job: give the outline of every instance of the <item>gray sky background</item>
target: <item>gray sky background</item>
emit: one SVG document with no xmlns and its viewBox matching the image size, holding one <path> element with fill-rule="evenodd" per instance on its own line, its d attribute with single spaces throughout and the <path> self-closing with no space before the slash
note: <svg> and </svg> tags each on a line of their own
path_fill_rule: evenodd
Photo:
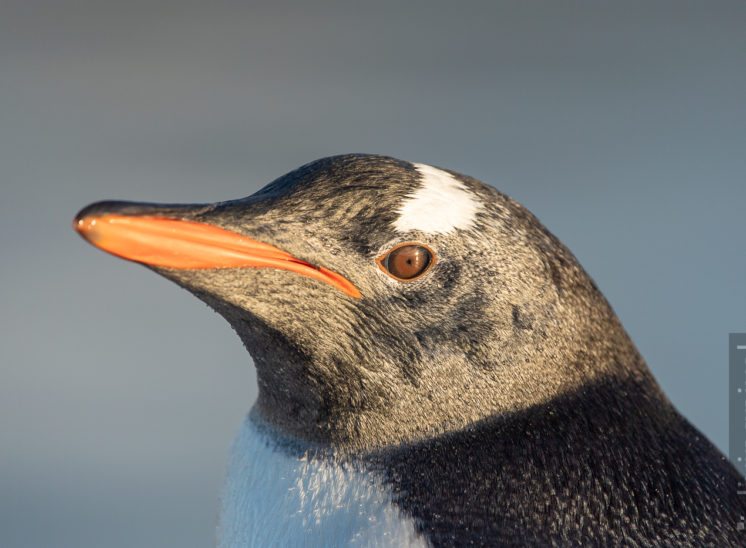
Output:
<svg viewBox="0 0 746 548">
<path fill-rule="evenodd" d="M 486 181 L 524 204 L 570 247 L 604 292 L 674 404 L 723 450 L 727 450 L 727 334 L 746 330 L 746 222 L 746 4 L 742 1 L 585 1 L 294 3 L 4 1 L 0 9 L 0 540 L 2 547 L 203 547 L 212 543 L 223 466 L 233 434 L 255 397 L 254 372 L 248 355 L 225 322 L 184 291 L 139 266 L 112 258 L 84 243 L 71 229 L 72 216 L 84 205 L 104 198 L 180 202 L 208 202 L 246 196 L 279 175 L 318 157 L 347 152 L 382 153 L 457 170 Z"/>
</svg>

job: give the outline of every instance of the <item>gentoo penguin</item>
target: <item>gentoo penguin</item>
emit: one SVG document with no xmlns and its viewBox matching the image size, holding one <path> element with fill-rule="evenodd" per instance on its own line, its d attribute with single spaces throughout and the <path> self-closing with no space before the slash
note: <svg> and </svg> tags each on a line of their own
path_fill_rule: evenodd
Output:
<svg viewBox="0 0 746 548">
<path fill-rule="evenodd" d="M 253 357 L 258 379 L 258 399 L 233 444 L 222 501 L 217 544 L 224 547 L 284 545 L 331 546 L 361 545 L 412 546 L 498 545 L 505 546 L 733 546 L 746 544 L 738 525 L 746 512 L 736 484 L 743 479 L 720 452 L 671 406 L 601 292 L 572 255 L 529 211 L 488 185 L 455 172 L 381 156 L 349 155 L 320 159 L 283 176 L 248 198 L 207 205 L 163 205 L 105 201 L 83 208 L 73 223 L 78 232 L 96 247 L 147 266 L 193 293 L 226 318 Z"/>
</svg>

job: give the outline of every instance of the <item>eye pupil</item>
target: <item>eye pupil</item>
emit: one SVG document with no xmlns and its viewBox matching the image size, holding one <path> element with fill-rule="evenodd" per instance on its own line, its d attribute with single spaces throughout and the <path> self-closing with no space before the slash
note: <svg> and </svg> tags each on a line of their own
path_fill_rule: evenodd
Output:
<svg viewBox="0 0 746 548">
<path fill-rule="evenodd" d="M 399 281 L 407 281 L 415 279 L 425 273 L 433 263 L 434 257 L 429 249 L 423 246 L 414 244 L 404 244 L 395 248 L 379 259 L 379 265 L 384 271 Z"/>
</svg>

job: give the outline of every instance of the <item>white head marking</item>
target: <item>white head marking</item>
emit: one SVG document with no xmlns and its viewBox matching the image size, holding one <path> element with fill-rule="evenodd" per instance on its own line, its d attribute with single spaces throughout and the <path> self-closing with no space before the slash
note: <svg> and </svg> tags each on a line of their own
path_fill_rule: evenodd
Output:
<svg viewBox="0 0 746 548">
<path fill-rule="evenodd" d="M 413 164 L 421 177 L 421 185 L 411 194 L 406 197 L 399 208 L 399 217 L 394 223 L 394 227 L 399 231 L 419 230 L 428 233 L 448 233 L 455 229 L 468 229 L 472 227 L 480 204 L 477 198 L 459 181 L 450 174 L 434 167 L 423 164 Z"/>
</svg>

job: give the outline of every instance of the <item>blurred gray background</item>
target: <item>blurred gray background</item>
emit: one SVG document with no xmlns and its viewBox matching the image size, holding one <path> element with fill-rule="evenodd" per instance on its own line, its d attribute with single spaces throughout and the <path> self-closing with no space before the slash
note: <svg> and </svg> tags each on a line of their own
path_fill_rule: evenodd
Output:
<svg viewBox="0 0 746 548">
<path fill-rule="evenodd" d="M 383 2 L 244 2 L 228 3 L 4 0 L 0 8 L 0 545 L 4 547 L 203 547 L 212 544 L 224 461 L 233 435 L 256 395 L 252 361 L 226 323 L 189 294 L 141 267 L 106 255 L 83 242 L 70 228 L 74 214 L 85 204 L 105 198 L 181 202 L 217 201 L 244 196 L 295 167 L 322 156 L 351 152 L 381 153 L 461 171 L 492 184 L 527 206 L 574 251 L 609 299 L 674 404 L 723 450 L 727 451 L 727 340 L 730 331 L 746 331 L 746 221 L 746 5 L 743 1 Z"/>
</svg>

